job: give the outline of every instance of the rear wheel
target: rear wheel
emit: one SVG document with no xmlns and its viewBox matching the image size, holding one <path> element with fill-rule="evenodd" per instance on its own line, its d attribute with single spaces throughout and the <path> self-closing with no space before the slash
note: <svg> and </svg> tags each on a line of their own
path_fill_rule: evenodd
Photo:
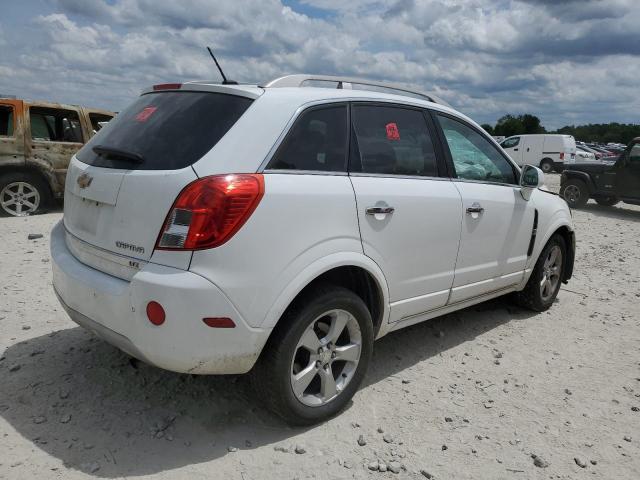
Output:
<svg viewBox="0 0 640 480">
<path fill-rule="evenodd" d="M 557 296 L 560 287 L 564 272 L 564 260 L 566 256 L 566 246 L 564 240 L 560 235 L 557 234 L 552 236 L 542 251 L 537 261 L 533 271 L 524 289 L 515 295 L 516 302 L 523 307 L 539 312 L 547 310 L 552 304 Z"/>
<path fill-rule="evenodd" d="M 543 159 L 540 164 L 540 167 L 542 171 L 546 174 L 550 173 L 553 171 L 554 165 L 552 160 L 548 159 Z"/>
<path fill-rule="evenodd" d="M 607 197 L 601 197 L 595 198 L 596 202 L 600 205 L 610 207 L 608 206 L 613 206 L 618 203 L 619 203 L 619 199 L 617 197 L 613 196 L 609 196 Z"/>
<path fill-rule="evenodd" d="M 41 212 L 49 205 L 50 199 L 50 194 L 47 185 L 40 179 L 34 175 L 26 173 L 9 173 L 4 175 L 0 176 L 0 215 L 5 216 L 26 216 Z"/>
<path fill-rule="evenodd" d="M 264 349 L 261 357 L 252 374 L 254 386 L 268 408 L 280 416 L 288 423 L 296 425 L 306 425 L 316 423 L 330 417 L 343 409 L 355 393 L 366 372 L 371 355 L 373 340 L 373 328 L 370 314 L 364 302 L 350 290 L 323 284 L 296 301 L 283 316 Z"/>
<path fill-rule="evenodd" d="M 584 206 L 587 202 L 589 198 L 589 192 L 587 186 L 583 181 L 576 179 L 571 179 L 564 183 L 561 189 L 561 195 L 571 208 L 578 208 Z"/>
</svg>

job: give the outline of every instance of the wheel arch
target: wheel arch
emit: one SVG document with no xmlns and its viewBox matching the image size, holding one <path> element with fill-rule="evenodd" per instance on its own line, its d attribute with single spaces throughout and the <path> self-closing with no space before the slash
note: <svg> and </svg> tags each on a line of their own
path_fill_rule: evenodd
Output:
<svg viewBox="0 0 640 480">
<path fill-rule="evenodd" d="M 536 263 L 544 248 L 552 237 L 557 234 L 563 238 L 566 248 L 566 254 L 564 259 L 562 283 L 566 283 L 572 276 L 575 258 L 575 235 L 574 231 L 570 225 L 566 223 L 557 222 L 553 227 L 549 229 L 547 234 L 540 243 L 535 253 L 533 265 Z"/>
<path fill-rule="evenodd" d="M 596 188 L 591 177 L 588 173 L 569 169 L 565 169 L 562 173 L 561 184 L 561 192 L 566 181 L 571 180 L 579 180 L 585 183 L 590 195 L 596 191 Z"/>
<path fill-rule="evenodd" d="M 386 279 L 380 268 L 369 258 L 361 254 L 354 257 L 351 253 L 346 254 L 335 254 L 316 261 L 297 276 L 284 290 L 277 299 L 267 314 L 262 325 L 263 328 L 274 328 L 288 307 L 301 296 L 320 283 L 329 283 L 346 288 L 352 291 L 362 299 L 369 309 L 373 320 L 374 334 L 377 335 L 389 314 L 389 297 Z"/>
</svg>

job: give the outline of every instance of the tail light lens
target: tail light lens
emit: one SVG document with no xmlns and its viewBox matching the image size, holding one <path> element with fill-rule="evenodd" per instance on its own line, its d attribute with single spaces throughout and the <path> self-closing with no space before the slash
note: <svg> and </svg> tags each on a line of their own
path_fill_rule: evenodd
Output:
<svg viewBox="0 0 640 480">
<path fill-rule="evenodd" d="M 564 152 L 561 152 L 560 155 L 560 160 L 564 160 Z"/>
<path fill-rule="evenodd" d="M 195 250 L 213 248 L 224 244 L 242 227 L 258 205 L 264 193 L 264 177 L 260 174 L 233 174 L 211 176 L 196 180 L 183 189 L 172 206 L 156 244 L 156 248 L 162 250 Z"/>
</svg>

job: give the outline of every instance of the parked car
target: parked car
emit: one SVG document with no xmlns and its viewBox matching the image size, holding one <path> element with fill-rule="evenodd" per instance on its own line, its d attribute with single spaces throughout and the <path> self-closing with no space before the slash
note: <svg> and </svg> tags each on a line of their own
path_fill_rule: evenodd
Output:
<svg viewBox="0 0 640 480">
<path fill-rule="evenodd" d="M 582 142 L 576 142 L 576 148 L 585 151 L 593 153 L 597 161 L 598 160 L 599 160 L 603 157 L 603 153 L 600 152 L 590 147 L 589 146 Z"/>
<path fill-rule="evenodd" d="M 612 157 L 616 155 L 615 154 L 614 152 L 593 144 L 589 144 L 588 147 L 601 153 L 602 153 L 603 157 L 602 158 Z"/>
<path fill-rule="evenodd" d="M 520 304 L 539 312 L 548 309 L 572 273 L 575 241 L 569 208 L 559 196 L 539 189 L 545 177 L 537 167 L 528 166 L 521 170 L 479 125 L 430 95 L 364 80 L 297 75 L 277 79 L 264 86 L 197 83 L 159 85 L 147 90 L 75 155 L 69 167 L 63 219 L 51 233 L 53 288 L 72 319 L 128 353 L 157 367 L 193 374 L 238 374 L 251 371 L 261 402 L 293 424 L 318 422 L 341 410 L 355 393 L 367 369 L 375 340 L 393 331 L 511 292 Z M 305 87 L 307 80 L 334 81 L 341 89 Z M 386 91 L 366 91 L 369 86 Z"/>
<path fill-rule="evenodd" d="M 576 153 L 575 158 L 570 161 L 565 162 L 565 169 L 567 164 L 578 163 L 587 161 L 596 161 L 596 155 L 583 146 L 577 145 L 576 148 Z"/>
<path fill-rule="evenodd" d="M 621 201 L 635 205 L 640 205 L 640 136 L 631 142 L 623 153 L 618 156 L 615 162 L 607 162 L 575 164 L 563 172 L 561 179 L 561 194 L 572 208 L 577 208 L 584 206 L 591 197 L 599 204 L 605 206 L 612 206 Z"/>
<path fill-rule="evenodd" d="M 0 98 L 0 215 L 23 216 L 39 212 L 48 207 L 53 198 L 58 198 L 63 195 L 67 166 L 74 153 L 100 129 L 100 124 L 109 120 L 115 115 L 111 112 L 70 105 L 31 101 L 8 98 Z"/>
<path fill-rule="evenodd" d="M 540 167 L 545 174 L 554 171 L 561 171 L 565 163 L 575 160 L 576 148 L 574 137 L 569 135 L 551 134 L 536 134 L 534 135 L 521 135 L 508 137 L 501 144 L 502 147 L 512 159 L 519 165 L 532 164 Z"/>
</svg>

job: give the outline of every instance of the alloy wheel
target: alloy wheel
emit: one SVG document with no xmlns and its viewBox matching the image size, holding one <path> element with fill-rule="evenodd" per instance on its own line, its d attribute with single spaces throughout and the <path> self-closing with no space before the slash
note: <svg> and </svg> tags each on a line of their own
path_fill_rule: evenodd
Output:
<svg viewBox="0 0 640 480">
<path fill-rule="evenodd" d="M 560 281 L 560 277 L 562 265 L 562 250 L 558 245 L 554 245 L 549 252 L 543 264 L 543 275 L 540 284 L 540 293 L 543 301 L 546 302 L 553 296 Z"/>
<path fill-rule="evenodd" d="M 37 189 L 31 184 L 27 182 L 17 181 L 6 185 L 0 193 L 0 205 L 4 211 L 13 216 L 26 216 L 36 212 L 40 204 L 40 195 Z"/>
<path fill-rule="evenodd" d="M 352 379 L 359 364 L 362 347 L 362 334 L 356 318 L 346 310 L 336 309 L 324 313 L 312 321 L 305 330 L 297 344 L 292 361 L 290 377 L 292 390 L 297 399 L 305 405 L 314 407 L 324 405 L 336 398 L 346 387 Z"/>
</svg>

